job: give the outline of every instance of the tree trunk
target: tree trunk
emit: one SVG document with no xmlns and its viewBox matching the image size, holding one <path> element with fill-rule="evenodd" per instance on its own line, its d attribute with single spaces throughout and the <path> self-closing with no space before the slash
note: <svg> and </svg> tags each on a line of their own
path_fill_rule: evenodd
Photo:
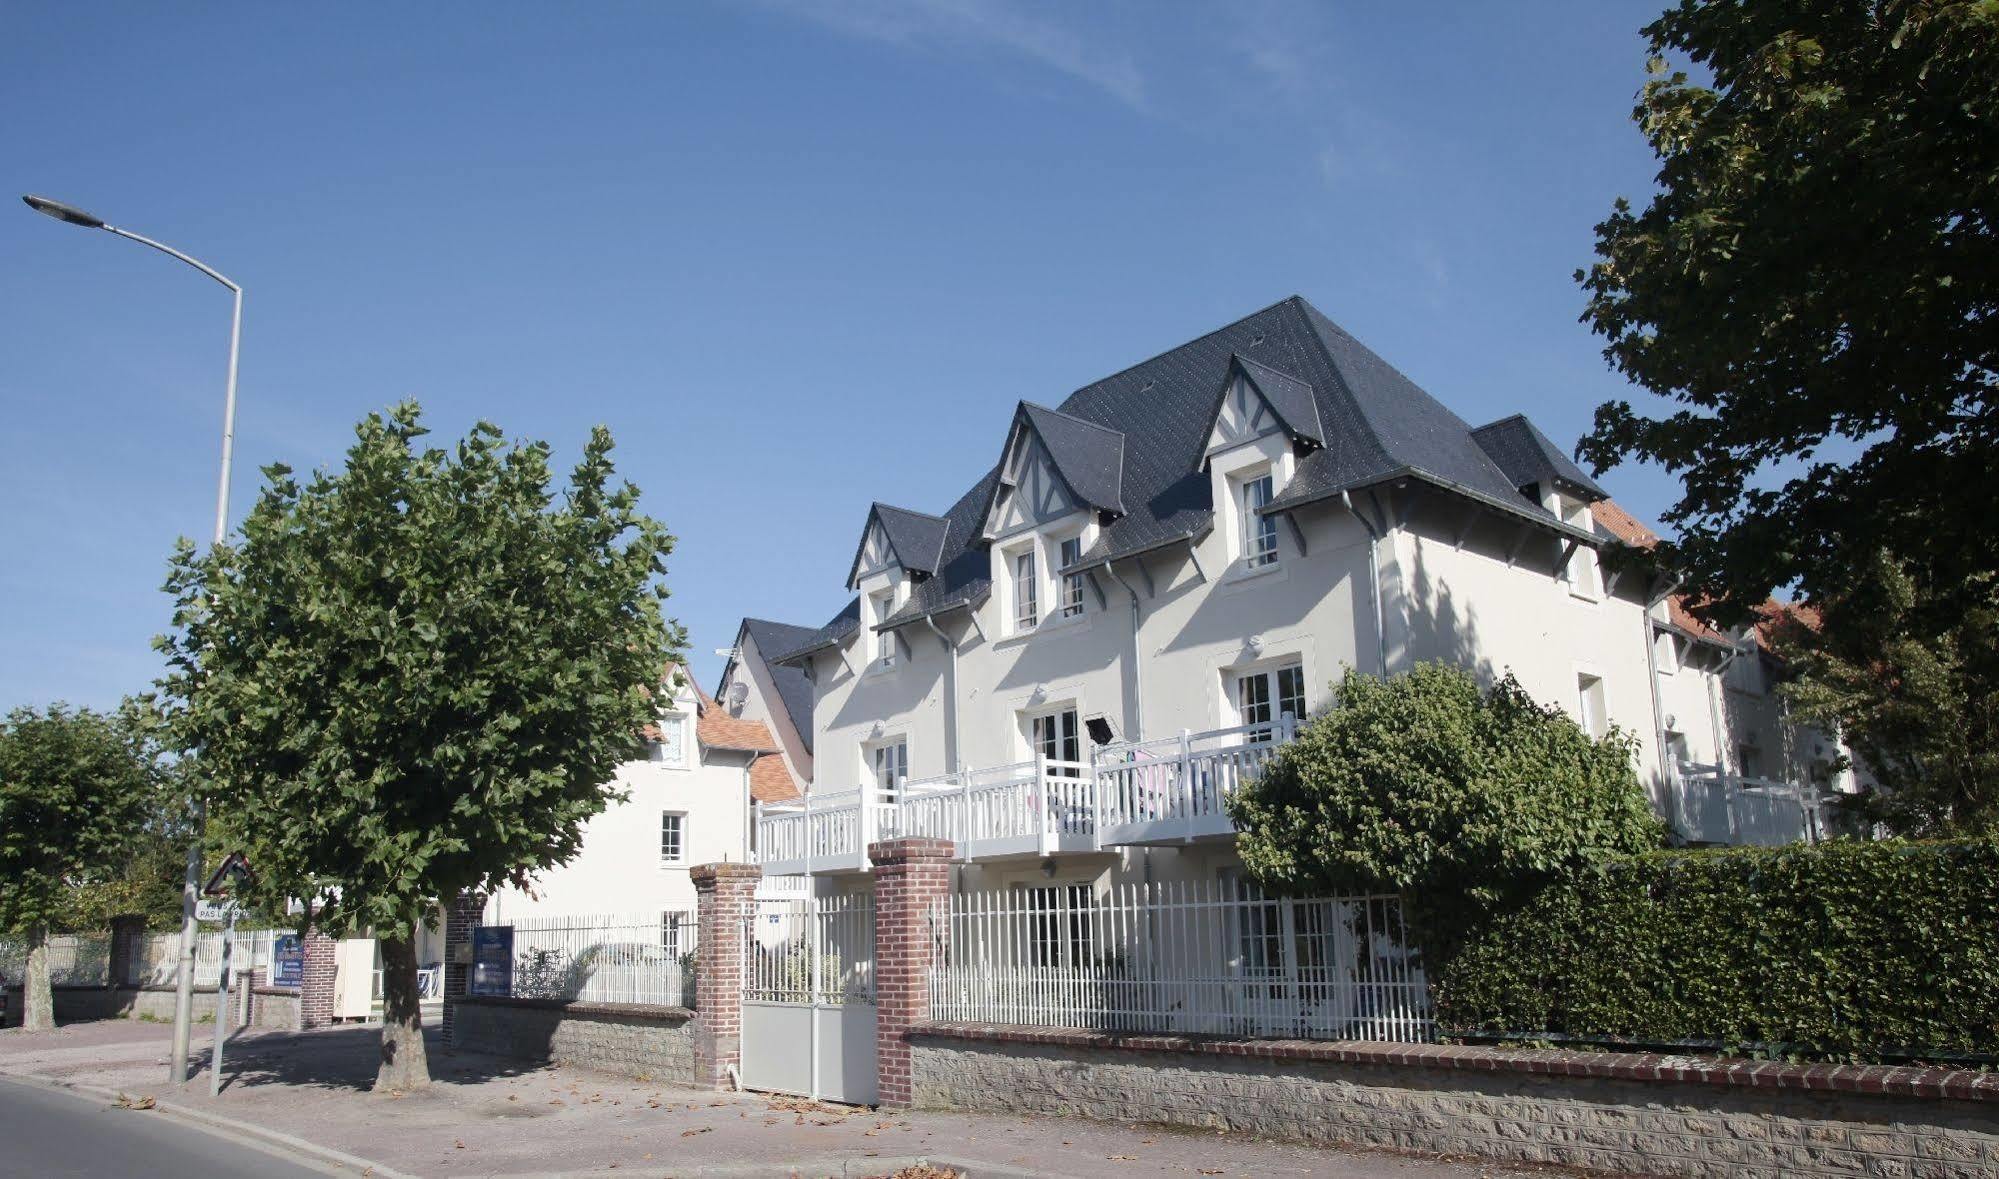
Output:
<svg viewBox="0 0 1999 1179">
<path fill-rule="evenodd" d="M 381 1061 L 374 1088 L 378 1092 L 415 1090 L 430 1084 L 422 1030 L 415 947 L 411 936 L 384 938 L 380 941 L 383 969 L 383 994 L 384 1010 L 381 1037 Z"/>
<path fill-rule="evenodd" d="M 23 1028 L 28 1031 L 48 1031 L 54 1029 L 53 1004 L 49 968 L 46 926 L 37 925 L 28 930 L 28 948 L 23 991 Z"/>
</svg>

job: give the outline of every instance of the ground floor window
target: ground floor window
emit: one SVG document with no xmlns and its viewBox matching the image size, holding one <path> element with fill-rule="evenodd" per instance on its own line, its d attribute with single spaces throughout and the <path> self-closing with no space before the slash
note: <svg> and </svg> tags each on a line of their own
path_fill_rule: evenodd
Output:
<svg viewBox="0 0 1999 1179">
<path fill-rule="evenodd" d="M 662 865 L 678 865 L 685 861 L 686 816 L 683 812 L 662 812 L 660 832 L 660 852 Z"/>
</svg>

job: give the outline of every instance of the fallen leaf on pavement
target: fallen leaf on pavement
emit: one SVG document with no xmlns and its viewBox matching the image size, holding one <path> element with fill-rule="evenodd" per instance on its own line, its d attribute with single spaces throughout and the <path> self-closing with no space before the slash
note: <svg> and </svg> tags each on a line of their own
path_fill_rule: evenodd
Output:
<svg viewBox="0 0 1999 1179">
<path fill-rule="evenodd" d="M 133 1098 L 123 1093 L 119 1093 L 116 1100 L 116 1106 L 120 1108 L 143 1111 L 155 1109 L 157 1100 L 150 1096 L 141 1096 L 137 1098 Z"/>
<path fill-rule="evenodd" d="M 682 1131 L 680 1136 L 685 1138 L 695 1136 L 699 1134 L 710 1132 L 713 1127 L 701 1127 Z"/>
</svg>

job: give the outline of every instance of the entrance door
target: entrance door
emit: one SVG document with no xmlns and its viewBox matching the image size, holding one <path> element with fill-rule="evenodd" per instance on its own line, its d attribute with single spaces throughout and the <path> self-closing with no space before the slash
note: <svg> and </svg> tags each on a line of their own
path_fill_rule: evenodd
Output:
<svg viewBox="0 0 1999 1179">
<path fill-rule="evenodd" d="M 747 1088 L 862 1105 L 875 1104 L 877 1094 L 876 1025 L 873 979 L 874 920 L 871 895 L 759 901 L 746 923 L 741 1052 L 742 1084 Z"/>
<path fill-rule="evenodd" d="M 1292 664 L 1242 673 L 1236 680 L 1236 704 L 1239 724 L 1250 727 L 1252 739 L 1269 740 L 1274 732 L 1273 722 L 1286 719 L 1294 721 L 1302 720 L 1305 713 L 1303 666 Z"/>
</svg>

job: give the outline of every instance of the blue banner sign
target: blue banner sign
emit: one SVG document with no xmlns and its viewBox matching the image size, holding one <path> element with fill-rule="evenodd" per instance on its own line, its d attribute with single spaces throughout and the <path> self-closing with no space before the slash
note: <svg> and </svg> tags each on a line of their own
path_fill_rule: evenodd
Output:
<svg viewBox="0 0 1999 1179">
<path fill-rule="evenodd" d="M 301 938 L 295 934 L 278 935 L 274 940 L 270 985 L 280 987 L 301 987 L 303 979 L 304 953 Z"/>
<path fill-rule="evenodd" d="M 472 937 L 473 959 L 469 991 L 472 996 L 510 997 L 513 960 L 513 926 L 479 926 L 474 929 Z"/>
</svg>

